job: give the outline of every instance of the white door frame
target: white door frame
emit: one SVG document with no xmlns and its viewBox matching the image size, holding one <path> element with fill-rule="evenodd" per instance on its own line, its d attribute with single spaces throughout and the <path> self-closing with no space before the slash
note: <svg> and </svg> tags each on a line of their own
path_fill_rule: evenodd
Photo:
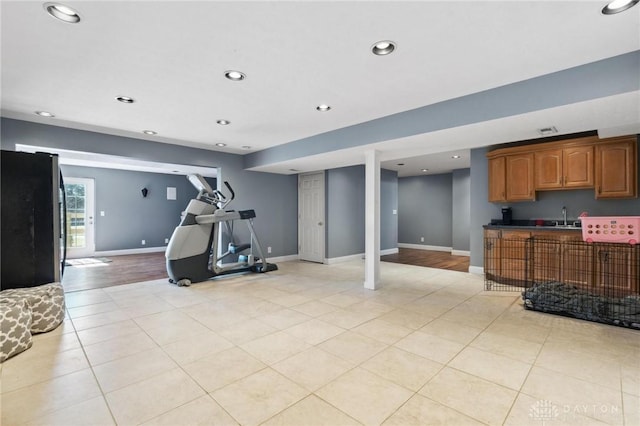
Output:
<svg viewBox="0 0 640 426">
<path fill-rule="evenodd" d="M 94 179 L 90 178 L 64 177 L 65 186 L 75 184 L 81 184 L 85 185 L 85 199 L 84 234 L 84 247 L 80 247 L 76 248 L 72 247 L 67 243 L 67 258 L 73 258 L 90 257 L 95 255 L 95 183 Z M 68 230 L 72 219 L 67 211 L 67 228 Z M 69 207 L 69 199 L 67 199 L 67 210 Z M 66 238 L 69 238 L 65 229 Z"/>
<path fill-rule="evenodd" d="M 326 229 L 325 206 L 325 171 L 306 173 L 298 175 L 298 254 L 300 260 L 304 260 L 321 263 L 325 263 L 325 249 Z M 312 217 L 308 217 L 308 212 L 305 207 L 304 184 L 311 176 L 321 176 L 318 180 L 319 186 L 316 188 L 317 204 L 308 207 L 313 207 Z M 319 236 L 312 241 L 313 245 L 310 250 L 304 250 L 308 245 L 304 238 L 308 231 L 315 232 L 320 232 Z"/>
</svg>

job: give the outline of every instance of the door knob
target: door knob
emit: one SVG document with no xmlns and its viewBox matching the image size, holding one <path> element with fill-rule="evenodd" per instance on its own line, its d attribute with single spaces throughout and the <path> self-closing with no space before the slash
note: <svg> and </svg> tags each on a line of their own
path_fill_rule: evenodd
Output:
<svg viewBox="0 0 640 426">
<path fill-rule="evenodd" d="M 321 226 L 323 225 L 323 222 L 318 222 L 318 225 Z"/>
</svg>

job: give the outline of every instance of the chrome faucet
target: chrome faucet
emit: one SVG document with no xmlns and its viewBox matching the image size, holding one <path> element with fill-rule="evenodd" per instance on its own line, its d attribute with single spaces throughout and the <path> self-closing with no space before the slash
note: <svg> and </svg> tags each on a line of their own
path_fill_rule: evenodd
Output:
<svg viewBox="0 0 640 426">
<path fill-rule="evenodd" d="M 567 210 L 565 206 L 563 206 L 562 209 L 563 221 L 563 225 L 565 226 L 569 225 L 567 223 Z"/>
</svg>

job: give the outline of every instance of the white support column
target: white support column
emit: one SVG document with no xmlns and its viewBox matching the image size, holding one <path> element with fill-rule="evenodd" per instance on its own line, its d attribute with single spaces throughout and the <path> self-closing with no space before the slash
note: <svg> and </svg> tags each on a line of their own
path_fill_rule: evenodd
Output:
<svg viewBox="0 0 640 426">
<path fill-rule="evenodd" d="M 365 153 L 366 160 L 365 163 L 365 185 L 366 183 L 365 196 L 365 278 L 364 287 L 368 289 L 375 290 L 379 288 L 380 272 L 380 175 L 381 177 L 379 152 L 375 150 L 370 150 Z"/>
</svg>

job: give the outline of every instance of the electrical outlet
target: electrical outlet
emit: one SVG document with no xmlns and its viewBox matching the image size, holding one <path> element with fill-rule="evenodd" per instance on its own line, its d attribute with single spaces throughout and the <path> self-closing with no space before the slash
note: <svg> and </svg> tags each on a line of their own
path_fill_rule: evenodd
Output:
<svg viewBox="0 0 640 426">
<path fill-rule="evenodd" d="M 165 238 L 164 242 L 166 243 L 164 244 L 168 244 L 169 240 L 168 238 Z"/>
<path fill-rule="evenodd" d="M 424 237 L 421 237 L 420 240 L 422 242 L 424 242 Z"/>
<path fill-rule="evenodd" d="M 267 251 L 269 255 L 272 251 L 272 248 L 270 246 L 266 248 L 268 249 L 267 250 Z"/>
<path fill-rule="evenodd" d="M 141 242 L 142 245 L 145 245 L 146 243 L 145 239 L 144 241 L 143 239 Z"/>
</svg>

